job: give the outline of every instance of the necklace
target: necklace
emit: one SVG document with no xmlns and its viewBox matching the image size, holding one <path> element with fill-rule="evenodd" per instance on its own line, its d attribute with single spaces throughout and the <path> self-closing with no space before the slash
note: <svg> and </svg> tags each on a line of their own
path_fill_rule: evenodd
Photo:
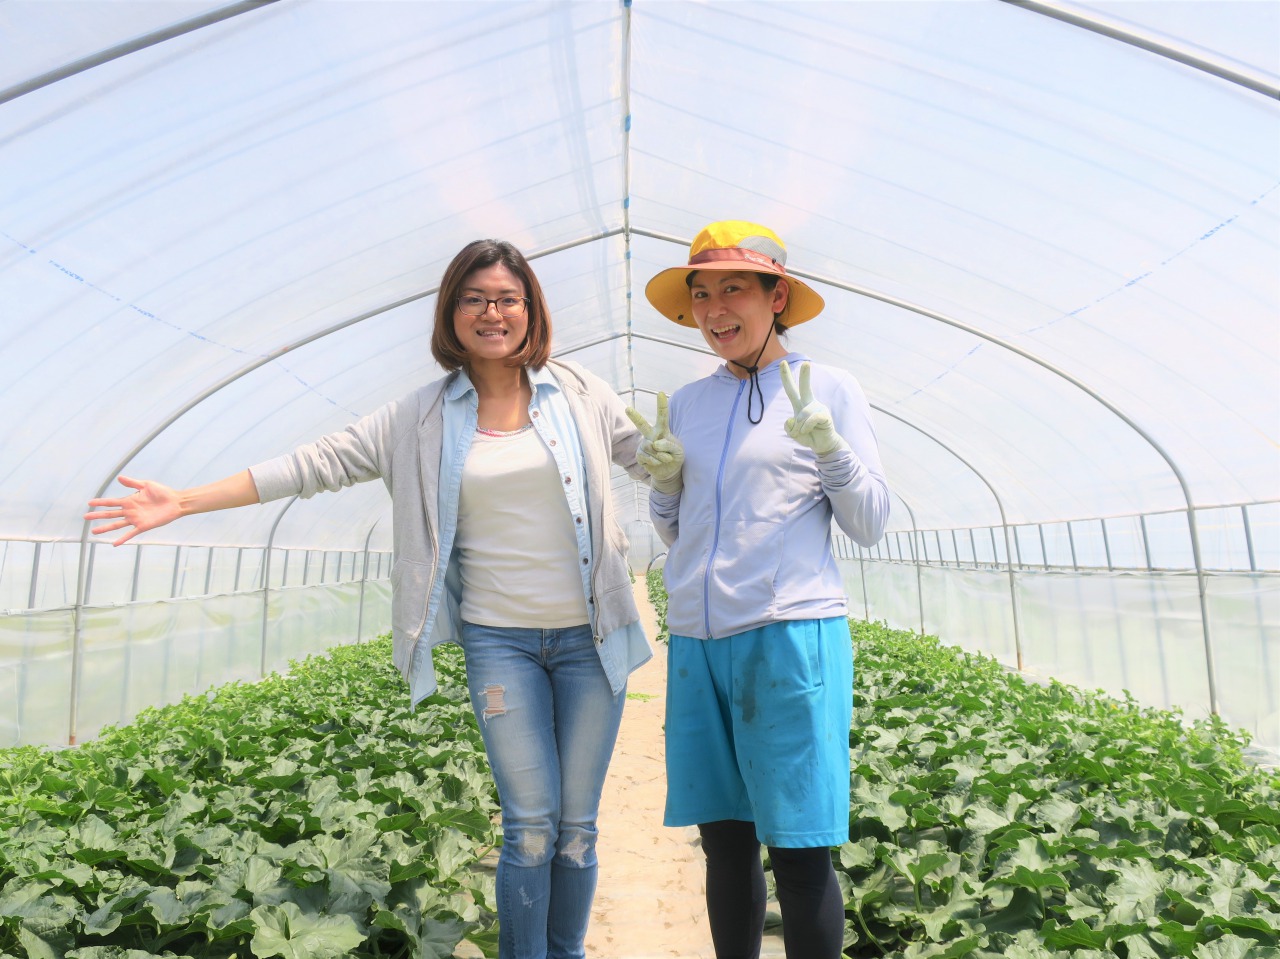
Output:
<svg viewBox="0 0 1280 959">
<path fill-rule="evenodd" d="M 533 423 L 529 423 L 516 429 L 507 431 L 491 429 L 477 426 L 476 431 L 482 435 L 494 437 L 507 437 L 517 435 L 526 431 L 532 428 Z"/>
</svg>

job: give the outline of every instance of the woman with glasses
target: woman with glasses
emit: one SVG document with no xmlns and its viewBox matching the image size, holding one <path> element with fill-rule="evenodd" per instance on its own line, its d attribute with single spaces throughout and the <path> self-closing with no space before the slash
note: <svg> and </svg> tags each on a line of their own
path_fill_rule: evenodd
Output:
<svg viewBox="0 0 1280 959">
<path fill-rule="evenodd" d="M 155 482 L 119 477 L 135 494 L 89 501 L 88 519 L 107 521 L 94 534 L 129 529 L 114 545 L 185 515 L 337 489 L 381 477 L 392 497 L 395 563 L 392 575 L 394 656 L 416 704 L 437 688 L 430 650 L 453 640 L 464 647 L 470 694 L 500 795 L 504 838 L 496 876 L 501 959 L 581 958 L 596 882 L 597 811 L 623 708 L 628 674 L 651 657 L 632 595 L 626 540 L 614 516 L 610 479 L 611 462 L 644 479 L 635 454 L 641 438 L 610 387 L 577 364 L 550 359 L 551 319 L 538 280 L 523 255 L 506 241 L 482 240 L 467 245 L 446 268 L 437 301 L 431 349 L 448 375 L 326 437 L 210 485 L 177 491 Z"/>
</svg>

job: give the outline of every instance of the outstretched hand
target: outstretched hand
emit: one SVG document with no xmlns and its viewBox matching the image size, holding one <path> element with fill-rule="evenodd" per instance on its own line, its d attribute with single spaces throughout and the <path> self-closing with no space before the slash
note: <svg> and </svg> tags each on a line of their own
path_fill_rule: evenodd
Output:
<svg viewBox="0 0 1280 959">
<path fill-rule="evenodd" d="M 809 361 L 800 364 L 798 388 L 787 361 L 783 360 L 780 365 L 782 384 L 793 406 L 793 416 L 786 420 L 784 427 L 790 437 L 820 455 L 832 452 L 847 445 L 837 432 L 829 409 L 825 404 L 815 400 L 810 383 L 811 369 Z"/>
<path fill-rule="evenodd" d="M 88 504 L 93 510 L 84 514 L 84 519 L 92 521 L 109 520 L 108 524 L 91 529 L 95 536 L 130 527 L 127 533 L 113 541 L 112 546 L 120 546 L 140 533 L 165 525 L 182 515 L 178 492 L 160 483 L 134 479 L 121 475 L 118 479 L 122 485 L 133 488 L 136 492 L 126 497 L 91 499 Z"/>
<path fill-rule="evenodd" d="M 651 425 L 643 415 L 629 406 L 625 411 L 643 437 L 636 454 L 637 461 L 651 475 L 653 488 L 664 493 L 678 493 L 682 488 L 682 468 L 684 460 L 683 446 L 669 430 L 668 396 L 660 391 L 657 395 L 657 409 L 656 424 Z"/>
</svg>

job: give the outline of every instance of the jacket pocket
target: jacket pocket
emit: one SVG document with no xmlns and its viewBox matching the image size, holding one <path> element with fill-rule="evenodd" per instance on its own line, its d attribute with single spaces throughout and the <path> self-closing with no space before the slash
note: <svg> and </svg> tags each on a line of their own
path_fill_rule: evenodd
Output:
<svg viewBox="0 0 1280 959">
<path fill-rule="evenodd" d="M 416 639 L 421 632 L 425 623 L 432 569 L 430 565 L 401 559 L 396 562 L 391 574 L 392 598 L 392 623 L 393 633 L 406 639 Z"/>
</svg>

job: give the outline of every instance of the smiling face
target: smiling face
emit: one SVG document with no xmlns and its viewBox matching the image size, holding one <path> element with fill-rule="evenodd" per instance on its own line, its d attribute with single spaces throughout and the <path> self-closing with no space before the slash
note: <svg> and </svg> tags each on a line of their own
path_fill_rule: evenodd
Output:
<svg viewBox="0 0 1280 959">
<path fill-rule="evenodd" d="M 770 336 L 775 317 L 786 305 L 789 289 L 786 279 L 779 279 L 773 291 L 766 291 L 755 272 L 700 270 L 691 276 L 692 315 L 707 342 L 721 358 L 743 366 L 757 365 L 761 368 L 788 354 L 776 336 Z M 733 364 L 729 370 L 742 378 L 748 375 Z"/>
<path fill-rule="evenodd" d="M 453 312 L 454 332 L 470 366 L 493 362 L 506 367 L 508 359 L 516 354 L 524 344 L 528 330 L 529 312 L 527 308 L 523 314 L 515 317 L 502 317 L 494 303 L 488 303 L 480 316 L 467 315 L 460 310 L 455 301 Z M 479 296 L 487 300 L 499 300 L 505 297 L 527 297 L 528 293 L 523 282 L 501 262 L 469 274 L 459 287 L 458 294 Z"/>
</svg>

